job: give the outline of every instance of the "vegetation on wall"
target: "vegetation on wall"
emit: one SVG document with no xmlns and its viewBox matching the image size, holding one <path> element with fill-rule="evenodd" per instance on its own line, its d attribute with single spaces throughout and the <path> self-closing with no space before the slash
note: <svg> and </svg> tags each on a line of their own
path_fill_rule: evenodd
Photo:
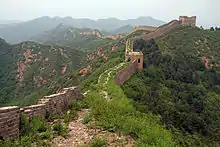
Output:
<svg viewBox="0 0 220 147">
<path fill-rule="evenodd" d="M 212 32 L 195 28 L 185 27 L 171 32 L 167 35 L 157 39 L 155 43 L 154 39 L 149 41 L 139 40 L 135 41 L 135 47 L 144 53 L 144 63 L 145 69 L 141 72 L 138 73 L 122 86 L 127 96 L 137 102 L 135 107 L 142 112 L 150 113 L 148 111 L 161 115 L 163 121 L 168 129 L 172 130 L 175 138 L 181 146 L 202 146 L 205 144 L 209 146 L 219 146 L 220 126 L 220 111 L 219 109 L 220 105 L 219 84 L 220 75 L 219 68 L 216 66 L 219 61 L 219 41 L 220 35 L 218 31 Z M 209 67 L 207 68 L 202 58 L 205 56 L 209 61 Z"/>
</svg>

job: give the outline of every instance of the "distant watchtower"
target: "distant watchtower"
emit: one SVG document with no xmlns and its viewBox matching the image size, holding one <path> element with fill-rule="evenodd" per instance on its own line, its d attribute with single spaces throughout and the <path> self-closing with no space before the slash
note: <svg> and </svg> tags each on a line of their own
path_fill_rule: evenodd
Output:
<svg viewBox="0 0 220 147">
<path fill-rule="evenodd" d="M 132 42 L 129 40 L 126 41 L 125 57 L 125 61 L 130 61 L 131 63 L 136 62 L 137 64 L 137 68 L 140 72 L 143 68 L 143 53 L 141 52 L 134 52 L 133 49 L 133 40 Z"/>
<path fill-rule="evenodd" d="M 196 16 L 189 17 L 185 16 L 180 16 L 179 18 L 179 22 L 184 26 L 190 26 L 195 27 L 196 25 Z"/>
</svg>

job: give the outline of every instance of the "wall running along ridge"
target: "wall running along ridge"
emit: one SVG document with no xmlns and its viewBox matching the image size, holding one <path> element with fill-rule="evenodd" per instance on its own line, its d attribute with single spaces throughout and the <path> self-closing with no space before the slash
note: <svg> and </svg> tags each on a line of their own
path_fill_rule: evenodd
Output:
<svg viewBox="0 0 220 147">
<path fill-rule="evenodd" d="M 136 73 L 137 69 L 137 62 L 135 61 L 129 64 L 129 65 L 122 69 L 118 72 L 117 72 L 115 77 L 115 81 L 117 85 L 121 85 L 126 81 L 134 74 Z"/>
<path fill-rule="evenodd" d="M 137 26 L 139 27 L 135 27 L 132 31 L 131 33 L 135 32 L 136 31 L 142 30 L 149 31 L 154 31 L 158 28 L 157 27 L 149 26 Z"/>
<path fill-rule="evenodd" d="M 126 67 L 118 72 L 115 77 L 115 81 L 117 85 L 121 85 L 122 84 L 130 78 L 137 70 L 141 71 L 143 68 L 143 59 L 144 57 L 142 52 L 134 52 L 133 46 L 133 42 L 132 42 L 129 40 L 126 41 L 125 56 L 125 61 L 129 61 L 132 63 Z M 144 39 L 149 40 L 153 38 L 156 38 L 168 33 L 169 32 L 173 29 L 179 27 L 184 26 L 188 26 L 195 27 L 196 25 L 196 16 L 190 17 L 185 16 L 181 16 L 180 15 L 179 20 L 174 20 L 168 23 L 157 28 L 141 27 L 137 27 L 135 31 L 143 29 L 148 30 L 146 29 L 151 29 L 152 32 L 149 33 L 143 36 Z"/>
<path fill-rule="evenodd" d="M 47 113 L 52 114 L 57 114 L 62 113 L 63 110 L 67 108 L 71 105 L 72 100 L 81 99 L 82 95 L 80 89 L 76 87 L 68 87 L 70 88 L 65 88 L 60 91 L 59 93 L 50 95 L 49 96 L 45 96 L 41 99 L 38 100 L 36 105 L 27 106 L 27 107 L 20 108 L 17 106 L 1 107 L 0 110 L 0 139 L 11 139 L 15 138 L 19 136 L 19 131 L 20 119 L 23 114 L 28 118 L 35 116 L 42 117 L 40 118 L 45 118 L 45 117 Z"/>
</svg>

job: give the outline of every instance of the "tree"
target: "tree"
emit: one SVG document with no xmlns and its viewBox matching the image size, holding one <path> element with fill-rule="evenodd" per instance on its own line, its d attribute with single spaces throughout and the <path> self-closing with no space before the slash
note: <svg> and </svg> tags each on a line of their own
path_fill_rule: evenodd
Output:
<svg viewBox="0 0 220 147">
<path fill-rule="evenodd" d="M 214 31 L 215 30 L 213 26 L 212 28 L 211 26 L 210 31 Z"/>
</svg>

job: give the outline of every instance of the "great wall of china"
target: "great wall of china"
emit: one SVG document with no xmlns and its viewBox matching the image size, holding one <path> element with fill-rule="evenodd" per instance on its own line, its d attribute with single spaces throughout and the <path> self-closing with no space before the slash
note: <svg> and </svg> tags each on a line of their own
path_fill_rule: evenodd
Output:
<svg viewBox="0 0 220 147">
<path fill-rule="evenodd" d="M 115 81 L 117 85 L 121 85 L 126 81 L 134 74 L 139 70 L 139 71 L 143 69 L 143 63 L 144 57 L 142 52 L 135 52 L 133 46 L 133 41 L 128 40 L 126 41 L 125 56 L 125 61 L 130 61 L 130 64 L 126 67 L 117 72 L 115 76 Z M 155 27 L 138 27 L 134 30 L 146 30 L 151 31 L 151 32 L 145 35 L 141 36 L 141 38 L 148 40 L 159 37 L 178 27 L 183 26 L 188 26 L 195 27 L 196 25 L 196 16 L 190 17 L 184 16 L 180 16 L 179 18 L 179 22 L 178 20 L 174 20 L 168 23 L 157 28 Z"/>
<path fill-rule="evenodd" d="M 71 87 L 69 88 L 65 88 L 60 91 L 56 94 L 45 96 L 41 99 L 38 100 L 36 105 L 33 105 L 21 108 L 17 106 L 1 107 L 0 110 L 0 139 L 5 139 L 9 138 L 11 139 L 19 136 L 20 119 L 22 114 L 26 115 L 27 117 L 38 116 L 45 119 L 46 113 L 55 114 L 59 114 L 70 105 L 72 100 L 78 99 L 82 98 L 82 94 L 79 88 L 75 87 Z M 125 53 L 125 61 L 129 61 L 130 64 L 116 73 L 115 77 L 115 81 L 117 85 L 121 85 L 139 70 L 143 70 L 143 60 L 144 56 L 142 52 L 135 52 L 133 48 L 133 41 L 127 40 L 126 44 Z M 195 27 L 196 23 L 196 17 L 192 17 L 180 16 L 180 20 L 174 20 L 167 24 L 157 28 L 152 32 L 142 37 L 147 40 L 164 35 L 172 29 L 181 26 L 190 26 Z M 94 31 L 93 34 L 97 34 Z"/>
<path fill-rule="evenodd" d="M 3 139 L 10 139 L 15 138 L 19 136 L 20 121 L 21 115 L 25 115 L 28 119 L 29 118 L 33 116 L 37 116 L 42 118 L 46 118 L 45 117 L 47 113 L 52 114 L 58 114 L 60 113 L 67 108 L 68 108 L 73 100 L 79 99 L 83 98 L 79 88 L 75 87 L 70 87 L 68 88 L 64 88 L 56 94 L 48 95 L 50 96 L 45 96 L 37 101 L 37 104 L 25 107 L 20 108 L 17 106 L 1 107 L 0 110 L 0 138 Z"/>
</svg>

